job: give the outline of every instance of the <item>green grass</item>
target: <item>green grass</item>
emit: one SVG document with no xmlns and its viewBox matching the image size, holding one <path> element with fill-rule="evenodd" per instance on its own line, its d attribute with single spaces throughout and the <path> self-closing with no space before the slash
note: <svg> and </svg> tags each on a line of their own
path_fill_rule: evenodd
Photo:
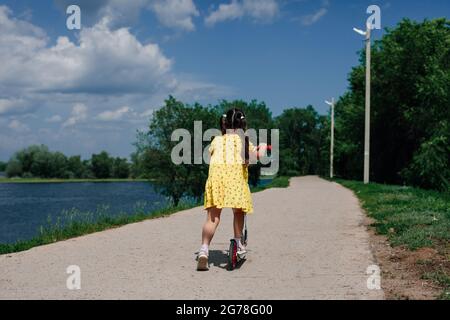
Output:
<svg viewBox="0 0 450 320">
<path fill-rule="evenodd" d="M 338 180 L 336 181 L 353 190 L 361 201 L 362 205 L 370 217 L 374 218 L 376 221 L 373 225 L 378 233 L 388 236 L 392 245 L 404 245 L 413 250 L 424 247 L 435 247 L 450 240 L 450 194 L 407 187 L 377 184 L 373 184 L 365 185 L 361 182 Z"/>
<path fill-rule="evenodd" d="M 0 183 L 71 183 L 92 182 L 96 183 L 101 182 L 140 182 L 151 181 L 147 179 L 118 179 L 114 178 L 108 179 L 60 179 L 54 178 L 56 179 L 30 178 L 0 178 Z"/>
<path fill-rule="evenodd" d="M 424 274 L 424 279 L 431 279 L 441 286 L 445 290 L 439 298 L 450 299 L 450 276 L 448 266 L 450 262 L 450 194 L 408 187 L 378 184 L 373 183 L 365 185 L 361 182 L 336 179 L 335 181 L 354 191 L 368 215 L 376 221 L 372 224 L 377 233 L 387 236 L 391 245 L 396 246 L 402 245 L 411 250 L 416 250 L 420 248 L 429 247 L 436 249 L 447 267 L 442 267 L 440 262 L 432 262 L 431 271 Z"/>
<path fill-rule="evenodd" d="M 47 225 L 41 227 L 37 236 L 29 240 L 20 241 L 10 244 L 0 244 L 0 254 L 4 254 L 22 251 L 30 249 L 34 247 L 72 238 L 121 226 L 128 224 L 169 215 L 179 211 L 189 209 L 201 205 L 198 203 L 182 203 L 177 206 L 168 206 L 150 213 L 138 212 L 132 215 L 122 214 L 112 217 L 107 215 L 104 209 L 101 208 L 94 212 L 80 212 L 76 210 L 70 210 L 63 213 L 62 217 L 54 221 L 48 220 Z"/>
<path fill-rule="evenodd" d="M 273 180 L 268 184 L 263 186 L 251 187 L 251 192 L 254 193 L 258 192 L 271 188 L 287 188 L 289 185 L 289 181 L 290 177 L 284 176 L 280 176 L 273 178 Z"/>
<path fill-rule="evenodd" d="M 431 280 L 437 283 L 444 288 L 443 292 L 441 294 L 438 298 L 442 300 L 450 300 L 450 275 L 444 270 L 437 270 L 435 271 L 426 273 L 421 277 L 426 280 Z"/>
<path fill-rule="evenodd" d="M 182 203 L 177 206 L 168 206 L 150 213 L 137 209 L 136 213 L 130 215 L 126 214 L 121 214 L 113 217 L 108 216 L 104 208 L 100 208 L 93 212 L 80 212 L 76 210 L 71 210 L 65 211 L 61 217 L 54 221 L 49 218 L 46 226 L 41 227 L 37 236 L 29 240 L 20 241 L 10 244 L 0 244 L 0 254 L 4 254 L 22 251 L 30 249 L 34 247 L 93 233 L 121 226 L 128 224 L 165 216 L 201 205 L 202 203 L 196 202 Z M 270 188 L 275 188 L 288 187 L 289 183 L 289 177 L 276 177 L 267 186 L 252 189 L 252 192 L 258 192 Z M 105 181 L 111 181 L 114 179 L 108 179 Z M 80 181 L 71 181 L 75 183 Z M 60 182 L 67 182 L 66 180 Z"/>
</svg>

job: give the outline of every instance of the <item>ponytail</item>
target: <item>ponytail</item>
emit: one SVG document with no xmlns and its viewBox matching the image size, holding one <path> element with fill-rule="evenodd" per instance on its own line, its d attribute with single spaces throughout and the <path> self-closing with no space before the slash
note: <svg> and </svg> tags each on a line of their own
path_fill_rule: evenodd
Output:
<svg viewBox="0 0 450 320">
<path fill-rule="evenodd" d="M 249 163 L 249 138 L 246 134 L 245 139 L 245 165 L 248 165 Z"/>
</svg>

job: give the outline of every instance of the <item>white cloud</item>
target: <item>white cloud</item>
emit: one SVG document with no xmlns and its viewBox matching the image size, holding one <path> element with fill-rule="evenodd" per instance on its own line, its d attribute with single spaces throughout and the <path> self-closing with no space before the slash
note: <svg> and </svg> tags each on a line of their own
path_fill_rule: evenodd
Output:
<svg viewBox="0 0 450 320">
<path fill-rule="evenodd" d="M 229 93 L 228 88 L 201 81 L 195 76 L 175 73 L 173 60 L 165 55 L 156 43 L 142 42 L 127 28 L 112 29 L 107 17 L 90 27 L 85 27 L 71 40 L 66 37 L 58 37 L 54 43 L 43 30 L 14 16 L 6 6 L 0 6 L 0 62 L 0 112 L 0 138 L 0 157 L 8 156 L 19 148 L 34 143 L 44 143 L 53 148 L 74 154 L 94 152 L 107 147 L 109 151 L 125 156 L 133 150 L 136 128 L 145 126 L 148 120 L 148 110 L 161 106 L 169 93 L 184 101 L 208 102 L 226 97 Z M 57 128 L 48 125 L 48 130 L 42 130 L 46 123 L 61 123 Z M 18 124 L 23 122 L 31 124 L 28 132 Z M 127 120 L 108 124 L 109 117 Z M 131 109 L 127 114 L 121 106 L 126 106 Z M 19 128 L 24 129 L 22 133 L 17 132 Z M 76 138 L 77 144 L 71 143 Z M 17 129 L 12 130 L 9 124 Z"/>
<path fill-rule="evenodd" d="M 4 31 L 0 29 L 0 47 L 8 49 L 0 50 L 0 60 L 9 62 L 0 65 L 0 85 L 7 86 L 15 86 L 20 85 L 36 91 L 55 92 L 74 92 L 103 93 L 112 92 L 117 93 L 130 91 L 152 93 L 164 88 L 170 88 L 176 84 L 174 76 L 170 74 L 172 61 L 164 56 L 157 44 L 150 43 L 145 45 L 138 41 L 127 29 L 123 28 L 112 31 L 107 27 L 106 22 L 104 21 L 91 28 L 85 28 L 80 32 L 79 44 L 73 43 L 66 37 L 59 37 L 55 45 L 51 47 L 46 47 L 47 42 L 44 37 L 38 38 L 27 35 L 11 35 L 5 36 Z M 0 27 L 2 17 L 0 13 Z"/>
<path fill-rule="evenodd" d="M 10 17 L 12 15 L 12 11 L 6 6 L 0 4 L 0 24 L 2 32 L 2 35 L 8 37 L 8 35 L 15 36 L 20 35 L 29 34 L 35 37 L 42 37 L 46 34 L 42 29 L 33 25 L 27 21 Z M 27 42 L 31 39 L 32 41 L 35 38 L 28 38 L 24 37 L 24 38 L 15 39 L 20 41 Z M 14 39 L 12 36 L 11 39 Z"/>
<path fill-rule="evenodd" d="M 30 131 L 29 127 L 25 124 L 21 122 L 18 120 L 14 119 L 9 123 L 8 127 L 13 130 L 20 133 L 28 132 Z"/>
<path fill-rule="evenodd" d="M 70 127 L 75 125 L 78 123 L 87 119 L 87 108 L 84 104 L 80 103 L 77 103 L 73 106 L 72 110 L 71 115 L 62 125 L 62 127 Z"/>
<path fill-rule="evenodd" d="M 316 23 L 328 13 L 328 9 L 329 5 L 330 5 L 329 0 L 324 0 L 322 1 L 322 5 L 316 12 L 306 15 L 302 16 L 300 19 L 301 23 L 305 26 L 310 26 Z"/>
<path fill-rule="evenodd" d="M 88 25 L 94 25 L 103 18 L 108 18 L 108 26 L 113 29 L 136 24 L 139 19 L 140 13 L 144 10 L 151 10 L 156 16 L 161 25 L 169 28 L 190 31 L 195 29 L 193 18 L 199 15 L 197 8 L 192 0 L 98 0 L 94 1 L 90 0 L 78 0 L 77 3 L 80 7 L 82 11 L 84 21 L 87 21 Z M 61 9 L 65 11 L 66 7 L 74 2 L 71 0 L 55 0 Z"/>
<path fill-rule="evenodd" d="M 195 5 L 192 0 L 155 0 L 150 2 L 150 7 L 155 13 L 157 17 L 161 24 L 167 27 L 189 31 L 195 30 L 195 26 L 193 22 L 193 17 L 199 16 L 199 13 Z"/>
<path fill-rule="evenodd" d="M 243 6 L 244 10 L 247 14 L 256 19 L 262 20 L 266 20 L 266 19 L 270 20 L 274 18 L 278 14 L 279 10 L 278 3 L 274 0 L 243 0 Z"/>
<path fill-rule="evenodd" d="M 13 98 L 0 98 L 0 115 L 14 115 L 27 113 L 33 109 L 34 108 L 23 99 Z"/>
<path fill-rule="evenodd" d="M 96 1 L 88 0 L 77 0 L 75 3 L 80 7 L 82 15 L 82 25 L 85 27 L 89 27 L 95 25 L 103 18 L 107 17 L 109 22 L 109 27 L 114 29 L 126 26 L 134 25 L 138 20 L 142 9 L 146 7 L 151 0 L 94 0 Z M 74 4 L 74 0 L 54 0 L 54 1 L 64 14 L 65 14 L 67 6 Z"/>
<path fill-rule="evenodd" d="M 209 16 L 205 18 L 205 23 L 210 26 L 223 21 L 236 19 L 241 17 L 245 14 L 243 13 L 241 4 L 238 1 L 234 0 L 228 4 L 220 4 L 217 10 L 212 12 Z"/>
<path fill-rule="evenodd" d="M 54 115 L 46 119 L 46 122 L 51 123 L 57 123 L 62 121 L 62 117 L 59 115 Z"/>
<path fill-rule="evenodd" d="M 133 111 L 130 107 L 126 106 L 123 107 L 116 110 L 108 110 L 98 114 L 97 119 L 101 120 L 102 121 L 113 121 L 122 120 L 126 115 L 131 113 Z"/>
<path fill-rule="evenodd" d="M 0 6 L 0 61 L 9 61 L 0 65 L 0 88 L 2 92 L 17 92 L 19 98 L 12 96 L 0 101 L 0 114 L 14 109 L 19 110 L 18 104 L 25 112 L 27 103 L 24 93 L 30 93 L 46 95 L 51 94 L 82 94 L 107 96 L 112 95 L 137 94 L 148 96 L 166 96 L 171 93 L 184 94 L 183 88 L 196 88 L 201 91 L 206 87 L 190 78 L 188 84 L 183 84 L 181 79 L 173 72 L 173 60 L 165 56 L 158 45 L 154 43 L 142 43 L 126 28 L 111 30 L 106 18 L 92 27 L 82 29 L 76 43 L 65 37 L 59 37 L 54 45 L 49 45 L 49 40 L 44 32 L 30 24 L 13 18 L 8 8 Z M 208 84 L 206 90 L 214 85 Z"/>
<path fill-rule="evenodd" d="M 147 118 L 152 116 L 154 111 L 154 109 L 150 109 L 146 110 L 140 114 L 140 117 Z"/>
<path fill-rule="evenodd" d="M 218 9 L 210 13 L 210 15 L 205 18 L 205 24 L 209 26 L 228 20 L 232 20 L 248 16 L 257 21 L 264 22 L 271 21 L 279 13 L 279 7 L 276 0 L 233 0 L 229 3 L 219 5 Z"/>
<path fill-rule="evenodd" d="M 328 10 L 327 8 L 320 8 L 318 11 L 312 14 L 304 16 L 301 20 L 303 25 L 308 26 L 312 25 L 317 22 L 324 16 L 327 14 Z"/>
</svg>

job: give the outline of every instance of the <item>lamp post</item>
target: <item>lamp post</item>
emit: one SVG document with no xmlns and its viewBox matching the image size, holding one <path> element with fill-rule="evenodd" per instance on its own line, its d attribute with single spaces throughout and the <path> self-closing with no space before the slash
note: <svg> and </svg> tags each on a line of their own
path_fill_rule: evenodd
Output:
<svg viewBox="0 0 450 320">
<path fill-rule="evenodd" d="M 329 105 L 331 108 L 331 134 L 330 153 L 330 178 L 333 178 L 334 176 L 334 165 L 333 167 L 334 159 L 334 113 L 335 101 L 333 97 L 331 101 L 332 102 L 326 101 L 324 102 Z"/>
<path fill-rule="evenodd" d="M 370 111 L 371 89 L 371 33 L 371 29 L 368 23 L 367 25 L 367 31 L 363 31 L 357 28 L 353 28 L 354 31 L 361 35 L 365 36 L 366 40 L 366 77 L 365 100 L 365 131 L 364 154 L 364 183 L 369 184 L 370 151 Z"/>
</svg>

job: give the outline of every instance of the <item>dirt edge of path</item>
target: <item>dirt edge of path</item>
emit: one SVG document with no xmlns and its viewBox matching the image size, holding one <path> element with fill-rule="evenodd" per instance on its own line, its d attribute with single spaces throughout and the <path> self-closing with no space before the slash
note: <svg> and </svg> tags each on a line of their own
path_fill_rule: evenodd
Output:
<svg viewBox="0 0 450 320">
<path fill-rule="evenodd" d="M 423 274 L 431 269 L 426 262 L 434 262 L 439 259 L 439 254 L 435 249 L 429 248 L 422 248 L 415 251 L 411 251 L 403 246 L 393 247 L 390 245 L 386 236 L 377 234 L 372 224 L 376 221 L 368 216 L 364 209 L 362 209 L 365 215 L 364 222 L 369 234 L 371 250 L 377 263 L 381 270 L 381 286 L 385 293 L 385 298 L 389 300 L 436 300 L 442 292 L 443 289 L 430 280 L 423 279 Z"/>
</svg>

